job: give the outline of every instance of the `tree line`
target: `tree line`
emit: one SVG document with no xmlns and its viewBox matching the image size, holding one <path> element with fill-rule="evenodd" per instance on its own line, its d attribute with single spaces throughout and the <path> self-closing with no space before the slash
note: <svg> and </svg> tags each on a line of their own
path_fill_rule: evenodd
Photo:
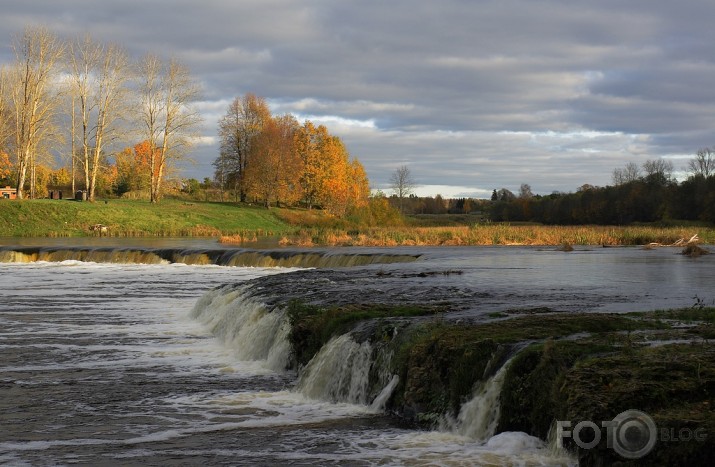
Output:
<svg viewBox="0 0 715 467">
<path fill-rule="evenodd" d="M 0 69 L 0 176 L 16 185 L 18 198 L 43 196 L 38 189 L 38 181 L 53 163 L 55 153 L 64 153 L 72 192 L 79 188 L 86 190 L 89 199 L 94 200 L 99 184 L 107 178 L 112 150 L 132 138 L 147 143 L 145 174 L 149 178 L 150 201 L 158 202 L 161 197 L 164 179 L 173 161 L 181 159 L 191 145 L 201 120 L 193 104 L 199 98 L 200 88 L 186 66 L 174 58 L 165 60 L 151 53 L 134 62 L 120 45 L 100 43 L 88 35 L 68 40 L 60 38 L 44 27 L 29 27 L 13 39 L 14 62 Z M 64 174 L 57 172 L 55 178 L 63 178 Z"/>
<path fill-rule="evenodd" d="M 309 208 L 320 207 L 336 215 L 343 215 L 351 208 L 365 206 L 370 193 L 368 179 L 361 163 L 351 156 L 340 138 L 330 134 L 327 128 L 307 120 L 301 125 L 293 115 L 272 116 L 265 99 L 249 93 L 233 100 L 219 123 L 220 151 L 214 163 L 216 181 L 222 191 L 230 194 L 239 202 L 256 202 L 268 207 L 272 205 L 291 206 L 301 204 Z"/>
<path fill-rule="evenodd" d="M 530 221 L 551 224 L 587 224 L 620 225 L 636 222 L 652 222 L 676 220 L 715 222 L 715 151 L 709 148 L 703 148 L 688 163 L 689 177 L 680 183 L 673 178 L 673 164 L 662 159 L 647 161 L 640 167 L 633 162 L 613 171 L 612 184 L 603 188 L 585 184 L 574 193 L 555 193 L 545 196 L 533 195 L 526 184 L 522 185 L 518 196 L 505 189 L 493 191 L 490 212 L 492 221 Z"/>
</svg>

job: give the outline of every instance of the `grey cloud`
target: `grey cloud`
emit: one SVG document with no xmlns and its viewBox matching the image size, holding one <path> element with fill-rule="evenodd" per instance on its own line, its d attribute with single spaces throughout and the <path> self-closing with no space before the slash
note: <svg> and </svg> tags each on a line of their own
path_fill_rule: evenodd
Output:
<svg viewBox="0 0 715 467">
<path fill-rule="evenodd" d="M 515 0 L 489 1 L 367 0 L 360 2 L 265 0 L 236 1 L 222 0 L 193 1 L 125 0 L 110 2 L 37 0 L 4 6 L 0 26 L 9 45 L 10 35 L 30 23 L 43 23 L 65 36 L 90 32 L 99 39 L 121 43 L 137 58 L 148 51 L 185 60 L 206 87 L 200 108 L 206 117 L 205 137 L 216 137 L 213 126 L 233 97 L 250 91 L 267 98 L 277 113 L 288 112 L 345 122 L 335 126 L 353 154 L 363 162 L 374 185 L 385 186 L 393 167 L 409 163 L 425 185 L 452 185 L 482 193 L 503 186 L 516 190 L 521 182 L 530 183 L 535 191 L 573 190 L 582 183 L 608 184 L 612 169 L 627 162 L 692 153 L 700 147 L 710 144 L 715 105 L 715 57 L 711 52 L 715 36 L 711 23 L 715 8 L 710 0 L 684 0 L 677 2 L 603 0 L 599 1 Z M 196 147 L 197 166 L 187 168 L 187 174 L 201 178 L 211 175 L 216 146 Z M 9 60 L 10 48 L 0 47 L 0 62 Z"/>
</svg>

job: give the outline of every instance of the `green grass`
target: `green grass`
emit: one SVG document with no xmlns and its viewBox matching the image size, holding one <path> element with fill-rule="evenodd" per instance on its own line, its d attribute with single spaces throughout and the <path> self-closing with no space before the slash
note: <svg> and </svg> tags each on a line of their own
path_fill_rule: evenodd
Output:
<svg viewBox="0 0 715 467">
<path fill-rule="evenodd" d="M 273 210 L 230 203 L 194 202 L 166 199 L 155 206 L 146 201 L 130 200 L 112 200 L 93 203 L 64 200 L 42 200 L 0 201 L 0 236 L 40 237 L 85 236 L 94 234 L 88 227 L 97 224 L 107 225 L 109 236 L 217 236 L 253 232 L 262 235 L 280 235 L 293 228 L 277 217 Z"/>
<path fill-rule="evenodd" d="M 228 243 L 264 236 L 277 236 L 283 245 L 313 246 L 403 246 L 472 245 L 643 245 L 652 242 L 667 244 L 698 232 L 703 243 L 715 244 L 715 228 L 697 228 L 644 226 L 615 227 L 611 226 L 556 226 L 499 224 L 439 226 L 438 219 L 429 219 L 430 226 L 404 225 L 402 220 L 375 202 L 365 211 L 342 217 L 331 216 L 323 211 L 294 208 L 269 209 L 244 204 L 166 199 L 155 205 L 143 200 L 110 200 L 93 203 L 64 200 L 0 200 L 0 236 L 35 237 L 87 236 L 96 234 L 88 229 L 95 224 L 107 225 L 109 236 L 223 236 Z M 468 216 L 444 216 L 451 223 L 467 222 L 473 219 Z"/>
</svg>

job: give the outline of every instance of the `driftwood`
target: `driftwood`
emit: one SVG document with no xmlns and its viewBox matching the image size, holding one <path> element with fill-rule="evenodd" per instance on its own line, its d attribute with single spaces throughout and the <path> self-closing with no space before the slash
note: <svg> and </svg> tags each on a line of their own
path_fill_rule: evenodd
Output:
<svg viewBox="0 0 715 467">
<path fill-rule="evenodd" d="M 703 255 L 710 254 L 709 250 L 700 247 L 698 244 L 701 241 L 696 233 L 687 242 L 684 237 L 671 244 L 665 245 L 658 243 L 651 243 L 645 247 L 647 248 L 660 247 L 683 247 L 683 248 L 680 254 L 694 258 Z"/>
<path fill-rule="evenodd" d="M 663 244 L 655 242 L 650 243 L 646 246 L 651 247 L 677 247 L 681 246 L 694 245 L 700 242 L 700 240 L 696 232 L 690 239 L 686 241 L 685 238 L 678 239 L 676 242 L 669 244 Z"/>
</svg>

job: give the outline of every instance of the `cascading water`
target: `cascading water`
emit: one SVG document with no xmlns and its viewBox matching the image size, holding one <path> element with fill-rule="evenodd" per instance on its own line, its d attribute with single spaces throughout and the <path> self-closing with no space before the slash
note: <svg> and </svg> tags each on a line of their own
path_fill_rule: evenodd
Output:
<svg viewBox="0 0 715 467">
<path fill-rule="evenodd" d="M 374 264 L 385 264 L 415 261 L 420 255 L 375 252 L 371 253 L 357 252 L 308 251 L 292 250 L 203 249 L 119 247 L 46 247 L 0 246 L 0 263 L 25 263 L 41 261 L 52 262 L 60 262 L 70 260 L 88 262 L 124 264 L 159 264 L 178 263 L 190 265 L 215 265 L 239 267 L 300 267 L 304 268 L 349 267 Z"/>
<path fill-rule="evenodd" d="M 346 403 L 353 407 L 364 406 L 362 414 L 382 412 L 399 383 L 399 376 L 388 373 L 393 353 L 390 346 L 357 337 L 367 329 L 357 330 L 334 337 L 300 370 L 297 382 L 290 394 L 314 401 L 309 404 Z M 239 360 L 260 360 L 268 369 L 284 370 L 290 362 L 289 325 L 285 312 L 279 307 L 271 309 L 258 298 L 261 292 L 250 285 L 235 287 L 227 286 L 207 292 L 197 303 L 191 315 L 206 325 L 227 346 L 233 349 Z M 471 400 L 464 404 L 456 418 L 445 417 L 438 432 L 433 435 L 452 437 L 474 450 L 474 456 L 494 456 L 493 463 L 499 463 L 499 457 L 542 452 L 547 445 L 539 439 L 522 432 L 495 433 L 500 411 L 499 397 L 510 361 L 506 361 L 496 373 L 477 387 Z M 564 453 L 554 453 L 560 465 L 568 465 L 572 462 Z"/>
<path fill-rule="evenodd" d="M 228 287 L 219 288 L 208 292 L 198 300 L 192 311 L 191 316 L 205 325 L 226 346 L 232 349 L 239 360 L 262 361 L 265 367 L 277 371 L 285 370 L 290 363 L 289 324 L 284 310 L 277 308 L 271 310 L 260 300 L 254 297 L 250 285 L 236 288 Z M 295 390 L 307 398 L 332 402 L 344 402 L 368 406 L 375 411 L 381 411 L 400 380 L 383 368 L 390 358 L 381 347 L 376 349 L 370 342 L 356 342 L 350 334 L 344 334 L 331 339 L 300 372 Z M 371 372 L 378 389 L 373 392 L 370 387 Z"/>
<path fill-rule="evenodd" d="M 277 371 L 285 370 L 289 364 L 290 348 L 288 340 L 289 324 L 282 310 L 270 310 L 260 301 L 250 296 L 248 287 L 240 287 L 236 289 L 222 288 L 212 290 L 199 299 L 191 312 L 191 316 L 204 324 L 228 347 L 234 350 L 238 360 L 263 361 L 267 368 Z"/>
<path fill-rule="evenodd" d="M 397 386 L 399 382 L 399 375 L 393 375 L 388 383 L 373 401 L 370 406 L 371 409 L 377 412 L 383 411 L 385 408 L 387 402 L 391 396 Z"/>
<path fill-rule="evenodd" d="M 344 334 L 330 340 L 308 364 L 301 373 L 296 389 L 306 397 L 334 402 L 346 402 L 367 405 L 369 375 L 372 362 L 372 347 L 369 342 L 356 343 L 349 334 Z"/>
<path fill-rule="evenodd" d="M 463 404 L 456 419 L 445 418 L 442 422 L 441 428 L 469 438 L 482 441 L 494 436 L 500 413 L 500 405 L 499 400 L 504 380 L 510 361 L 507 361 L 496 373 L 478 386 L 471 400 Z"/>
</svg>

